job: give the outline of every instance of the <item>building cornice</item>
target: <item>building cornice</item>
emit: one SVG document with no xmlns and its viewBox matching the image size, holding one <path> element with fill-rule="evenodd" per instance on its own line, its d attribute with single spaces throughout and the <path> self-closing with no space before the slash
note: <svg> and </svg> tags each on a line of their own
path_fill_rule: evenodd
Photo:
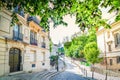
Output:
<svg viewBox="0 0 120 80">
<path fill-rule="evenodd" d="M 118 24 L 120 24 L 120 20 L 118 21 L 113 23 L 109 26 L 113 27 Z"/>
<path fill-rule="evenodd" d="M 3 7 L 0 11 L 5 13 L 10 16 L 12 15 L 12 11 L 4 9 Z"/>
<path fill-rule="evenodd" d="M 106 29 L 104 28 L 100 30 L 98 30 L 96 34 L 98 35 L 101 34 L 106 31 L 110 29 Z M 114 28 L 116 25 L 120 24 L 120 21 L 116 21 L 118 22 L 115 22 L 110 25 L 112 27 L 110 28 Z"/>
</svg>

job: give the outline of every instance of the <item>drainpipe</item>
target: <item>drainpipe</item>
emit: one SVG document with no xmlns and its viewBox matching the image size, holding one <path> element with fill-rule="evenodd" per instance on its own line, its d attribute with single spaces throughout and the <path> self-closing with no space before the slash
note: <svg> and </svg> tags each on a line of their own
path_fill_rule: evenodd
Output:
<svg viewBox="0 0 120 80">
<path fill-rule="evenodd" d="M 106 71 L 105 80 L 107 80 L 107 60 L 106 51 L 106 47 L 105 34 L 105 30 L 104 32 L 104 49 L 105 57 L 104 55 L 105 59 L 105 65 L 106 63 L 105 67 Z"/>
</svg>

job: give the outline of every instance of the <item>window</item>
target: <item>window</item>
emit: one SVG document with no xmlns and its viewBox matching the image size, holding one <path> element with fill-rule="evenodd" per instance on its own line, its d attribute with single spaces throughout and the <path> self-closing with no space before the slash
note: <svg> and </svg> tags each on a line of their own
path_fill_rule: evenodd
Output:
<svg viewBox="0 0 120 80">
<path fill-rule="evenodd" d="M 41 42 L 41 46 L 42 48 L 46 48 L 45 41 L 45 37 L 42 37 Z"/>
<path fill-rule="evenodd" d="M 16 40 L 22 40 L 23 39 L 22 28 L 21 26 L 20 28 L 20 26 L 16 24 L 14 27 L 13 32 L 13 39 Z"/>
<path fill-rule="evenodd" d="M 120 63 L 120 57 L 117 57 L 117 63 Z"/>
<path fill-rule="evenodd" d="M 110 65 L 112 65 L 113 64 L 113 60 L 111 58 L 110 60 Z"/>
<path fill-rule="evenodd" d="M 37 33 L 33 31 L 31 31 L 30 34 L 30 43 L 33 45 L 37 45 Z"/>
<path fill-rule="evenodd" d="M 108 45 L 108 51 L 111 51 L 111 45 Z"/>
<path fill-rule="evenodd" d="M 45 42 L 45 37 L 42 37 L 41 42 Z"/>
<path fill-rule="evenodd" d="M 22 33 L 22 27 L 20 27 L 20 26 L 16 24 L 14 27 L 14 31 L 19 32 L 17 33 Z"/>
<path fill-rule="evenodd" d="M 120 46 L 120 33 L 116 33 L 115 36 L 115 47 L 116 47 Z"/>
</svg>

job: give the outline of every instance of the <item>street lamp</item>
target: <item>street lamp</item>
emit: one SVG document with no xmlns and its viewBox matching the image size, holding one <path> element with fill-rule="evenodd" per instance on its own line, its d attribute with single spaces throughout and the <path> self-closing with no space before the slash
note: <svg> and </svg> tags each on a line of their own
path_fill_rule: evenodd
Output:
<svg viewBox="0 0 120 80">
<path fill-rule="evenodd" d="M 56 68 L 58 72 L 59 70 L 58 64 L 59 52 L 56 52 L 57 54 L 57 63 L 56 61 L 57 66 Z"/>
</svg>

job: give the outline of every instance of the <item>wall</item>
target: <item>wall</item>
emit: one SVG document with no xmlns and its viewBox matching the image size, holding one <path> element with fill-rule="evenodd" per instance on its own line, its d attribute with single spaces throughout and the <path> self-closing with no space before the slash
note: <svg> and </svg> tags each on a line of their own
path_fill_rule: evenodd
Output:
<svg viewBox="0 0 120 80">
<path fill-rule="evenodd" d="M 0 11 L 0 36 L 9 37 L 7 38 L 12 38 L 12 32 L 11 29 L 14 28 L 10 26 L 11 19 L 10 15 L 11 16 L 10 12 L 6 11 Z"/>
<path fill-rule="evenodd" d="M 104 30 L 100 32 L 97 32 L 97 43 L 99 50 L 100 48 L 101 55 L 104 55 L 105 48 L 104 44 L 105 46 L 104 36 L 103 31 L 104 33 Z"/>
<path fill-rule="evenodd" d="M 120 68 L 120 63 L 117 63 L 117 57 L 111 57 L 107 58 L 108 65 L 108 69 L 110 69 L 118 71 Z M 110 59 L 114 60 L 113 61 L 113 63 L 114 64 L 110 65 Z"/>
<path fill-rule="evenodd" d="M 6 43 L 4 38 L 2 37 L 0 37 L 0 76 L 5 74 L 9 73 L 8 64 L 8 56 L 7 58 L 8 55 L 6 51 L 7 49 Z"/>
<path fill-rule="evenodd" d="M 50 55 L 48 54 L 50 54 L 48 50 L 43 50 L 37 47 L 33 46 L 27 46 L 25 47 L 24 60 L 24 65 L 23 70 L 26 71 L 36 71 L 37 69 L 37 71 L 45 69 L 49 69 L 50 65 L 49 58 Z M 43 61 L 43 53 L 42 55 L 43 51 L 45 54 L 45 61 Z M 35 54 L 35 61 L 30 61 L 34 59 L 33 58 L 32 55 Z M 32 64 L 35 64 L 35 67 L 32 67 Z M 42 63 L 45 63 L 45 65 L 42 65 Z M 31 52 L 33 51 L 36 53 Z"/>
<path fill-rule="evenodd" d="M 120 68 L 120 64 L 117 63 L 117 56 L 120 56 L 120 47 L 118 48 L 119 47 L 115 47 L 115 37 L 114 37 L 117 32 L 120 32 L 120 21 L 116 22 L 112 24 L 111 25 L 111 29 L 102 29 L 97 32 L 97 40 L 98 46 L 100 50 L 103 58 L 105 54 L 103 54 L 102 53 L 104 53 L 105 49 L 106 46 L 106 52 L 108 67 L 108 69 L 117 70 L 117 72 Z M 113 61 L 113 65 L 110 65 L 110 59 L 114 60 Z M 109 46 L 108 48 L 109 43 L 111 46 L 111 51 L 109 51 Z M 105 42 L 105 44 L 103 43 Z M 104 40 L 105 38 L 105 41 Z"/>
<path fill-rule="evenodd" d="M 34 45 L 31 45 L 30 42 L 30 29 L 31 31 L 30 25 L 29 27 L 27 23 L 26 25 L 26 21 L 22 16 L 21 18 L 18 14 L 18 16 L 20 27 L 22 27 L 23 41 L 16 41 L 12 40 L 13 36 L 13 27 L 10 27 L 11 17 L 10 18 L 11 14 L 11 13 L 7 11 L 0 11 L 0 76 L 5 74 L 6 75 L 10 73 L 9 67 L 10 69 L 9 62 L 9 50 L 12 48 L 17 48 L 21 50 L 22 61 L 21 64 L 22 71 L 27 71 L 25 72 L 32 71 L 37 71 L 45 69 L 49 69 L 50 67 L 50 61 L 49 56 L 50 58 L 49 45 L 49 41 L 47 33 L 37 30 L 38 31 L 37 34 L 37 40 L 39 41 L 38 44 L 39 44 L 38 46 Z M 41 36 L 44 36 L 45 38 L 46 48 L 42 48 L 41 45 Z M 45 65 L 42 65 L 43 61 L 42 59 L 43 57 L 42 52 L 45 52 L 45 62 L 44 60 Z M 33 23 L 36 27 L 36 28 L 41 30 L 40 26 L 37 25 Z M 34 67 L 32 67 L 32 64 L 36 64 L 36 66 Z M 7 39 L 7 44 L 5 41 L 5 36 Z M 36 57 L 34 58 L 36 60 L 32 61 L 30 60 L 33 60 L 33 57 Z M 36 53 L 32 53 L 33 50 Z M 33 55 L 34 54 L 36 55 Z"/>
</svg>

